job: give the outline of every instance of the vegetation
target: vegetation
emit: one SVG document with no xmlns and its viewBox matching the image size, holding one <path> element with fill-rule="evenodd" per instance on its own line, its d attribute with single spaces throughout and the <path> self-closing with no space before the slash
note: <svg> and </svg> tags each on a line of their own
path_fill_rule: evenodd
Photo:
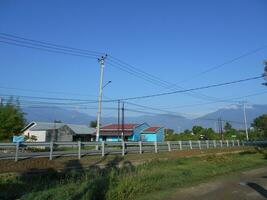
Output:
<svg viewBox="0 0 267 200">
<path fill-rule="evenodd" d="M 220 134 L 215 132 L 212 128 L 204 128 L 200 126 L 193 126 L 192 130 L 186 130 L 180 133 L 176 133 L 171 129 L 167 129 L 165 132 L 165 140 L 173 141 L 178 140 L 196 140 L 205 139 L 216 140 L 221 139 L 221 135 Z M 259 140 L 266 139 L 267 137 L 267 114 L 265 114 L 255 119 L 251 125 L 251 129 L 247 130 L 249 131 L 249 139 L 252 140 Z M 233 139 L 245 140 L 246 138 L 246 134 L 244 130 L 238 130 L 232 127 L 232 125 L 228 122 L 226 122 L 223 129 L 223 135 L 224 139 L 230 140 Z"/>
<path fill-rule="evenodd" d="M 96 128 L 97 126 L 97 120 L 92 121 L 90 123 L 90 127 L 92 128 Z"/>
<path fill-rule="evenodd" d="M 20 108 L 19 102 L 18 100 L 14 101 L 13 98 L 10 98 L 7 102 L 6 104 L 2 103 L 0 105 L 0 140 L 6 140 L 11 139 L 12 136 L 15 135 L 19 134 L 22 128 L 26 127 L 25 126 L 26 121 L 24 117 L 24 114 Z"/>
<path fill-rule="evenodd" d="M 12 174 L 4 175 L 0 175 L 0 199 L 20 199 L 25 200 L 52 199 L 96 199 L 116 200 L 129 199 L 153 199 L 152 193 L 157 196 L 163 192 L 172 188 L 177 188 L 192 185 L 219 175 L 223 175 L 257 166 L 266 165 L 266 152 L 262 150 L 261 153 L 253 151 L 249 152 L 244 152 L 239 154 L 217 155 L 202 157 L 196 157 L 167 160 L 156 160 L 140 165 L 136 167 L 132 165 L 130 161 L 118 156 L 108 162 L 106 168 L 102 169 L 95 165 L 86 170 L 82 168 L 78 171 L 73 171 L 69 169 L 67 165 L 64 171 L 59 173 L 51 169 L 48 174 L 24 173 L 18 177 Z M 121 165 L 120 169 L 117 164 Z M 77 160 L 75 162 L 80 163 Z"/>
<path fill-rule="evenodd" d="M 267 114 L 263 114 L 265 115 L 262 115 L 256 118 L 252 124 L 252 127 L 264 137 L 267 138 Z"/>
</svg>

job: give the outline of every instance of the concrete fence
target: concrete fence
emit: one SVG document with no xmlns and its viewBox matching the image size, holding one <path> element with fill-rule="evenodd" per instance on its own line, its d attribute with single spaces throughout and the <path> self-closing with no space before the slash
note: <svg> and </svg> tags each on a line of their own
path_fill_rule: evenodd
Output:
<svg viewBox="0 0 267 200">
<path fill-rule="evenodd" d="M 140 154 L 148 152 L 152 152 L 156 153 L 164 151 L 183 150 L 202 149 L 223 148 L 227 147 L 244 146 L 257 146 L 266 145 L 267 141 L 255 141 L 223 140 L 206 140 L 204 141 L 177 141 L 155 142 L 88 142 L 83 142 L 79 141 L 77 142 L 35 142 L 13 143 L 0 143 L 0 159 L 14 159 L 14 160 L 37 157 L 48 157 L 51 161 L 54 157 L 65 156 L 77 156 L 78 159 L 85 155 L 99 155 L 104 156 L 110 154 L 119 154 L 124 155 L 130 153 L 138 153 Z M 67 148 L 67 150 L 62 151 L 62 148 Z"/>
</svg>

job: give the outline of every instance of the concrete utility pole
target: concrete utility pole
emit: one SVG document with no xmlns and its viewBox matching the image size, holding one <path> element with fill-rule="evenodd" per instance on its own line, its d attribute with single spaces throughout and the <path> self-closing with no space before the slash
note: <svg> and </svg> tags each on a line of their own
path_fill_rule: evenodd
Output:
<svg viewBox="0 0 267 200">
<path fill-rule="evenodd" d="M 249 139 L 248 132 L 247 123 L 246 108 L 246 101 L 244 101 L 243 104 L 243 108 L 244 122 L 245 126 L 246 138 L 248 142 Z"/>
<path fill-rule="evenodd" d="M 100 129 L 101 112 L 102 108 L 102 98 L 103 88 L 102 84 L 103 86 L 103 82 L 104 68 L 105 60 L 107 57 L 107 55 L 105 55 L 98 59 L 98 61 L 100 64 L 100 71 L 101 69 L 100 76 L 100 81 L 99 90 L 98 105 L 97 120 L 97 124 L 96 139 L 97 143 L 99 141 Z"/>
<path fill-rule="evenodd" d="M 263 77 L 266 82 L 265 83 L 261 83 L 266 86 L 267 86 L 267 60 L 265 61 L 264 62 L 265 67 L 264 70 Z"/>
</svg>

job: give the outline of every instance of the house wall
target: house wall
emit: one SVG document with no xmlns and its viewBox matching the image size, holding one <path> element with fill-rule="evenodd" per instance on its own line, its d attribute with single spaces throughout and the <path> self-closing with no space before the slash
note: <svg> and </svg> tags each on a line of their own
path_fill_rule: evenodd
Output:
<svg viewBox="0 0 267 200">
<path fill-rule="evenodd" d="M 147 142 L 152 142 L 157 141 L 156 134 L 154 133 L 142 133 L 141 135 L 142 141 Z"/>
<path fill-rule="evenodd" d="M 158 142 L 163 142 L 164 140 L 164 128 L 160 128 L 157 132 L 153 132 L 143 133 L 141 134 L 142 140 L 142 141 L 153 142 L 157 141 Z"/>
<path fill-rule="evenodd" d="M 105 136 L 107 137 L 103 136 L 100 136 L 99 139 L 99 141 L 103 141 L 103 137 L 107 138 L 104 140 L 109 142 L 111 142 L 109 141 L 116 142 L 121 141 L 121 137 L 115 136 Z"/>
<path fill-rule="evenodd" d="M 73 135 L 75 134 L 69 127 L 65 125 L 66 126 L 64 126 L 59 129 L 58 128 L 57 141 L 73 141 Z"/>
<path fill-rule="evenodd" d="M 69 142 L 73 141 L 73 136 L 74 132 L 68 127 L 66 126 L 64 126 L 59 129 L 55 130 L 47 130 L 46 141 L 48 142 L 52 141 L 56 141 L 61 142 L 59 141 L 65 142 Z"/>
<path fill-rule="evenodd" d="M 143 124 L 142 124 L 137 127 L 133 130 L 133 136 L 129 137 L 128 140 L 131 141 L 140 141 L 141 139 L 141 132 L 145 129 L 149 127 L 149 125 L 145 123 Z"/>
<path fill-rule="evenodd" d="M 35 138 L 37 139 L 36 142 L 46 142 L 46 131 L 28 131 L 23 133 L 25 134 L 23 135 L 31 137 L 32 135 L 37 137 Z"/>
<path fill-rule="evenodd" d="M 164 128 L 160 128 L 157 132 L 156 135 L 157 133 L 157 141 L 159 142 L 163 142 L 164 140 Z"/>
</svg>

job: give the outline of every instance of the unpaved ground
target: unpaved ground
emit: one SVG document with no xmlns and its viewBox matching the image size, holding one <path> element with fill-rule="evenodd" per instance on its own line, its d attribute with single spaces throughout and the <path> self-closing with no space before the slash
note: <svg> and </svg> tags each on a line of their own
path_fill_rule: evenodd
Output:
<svg viewBox="0 0 267 200">
<path fill-rule="evenodd" d="M 51 161 L 47 158 L 35 158 L 20 160 L 18 162 L 14 162 L 14 160 L 0 160 L 0 173 L 13 172 L 23 172 L 31 170 L 31 171 L 36 170 L 59 169 L 74 168 L 87 168 L 93 165 L 103 166 L 111 160 L 114 159 L 115 155 L 110 155 L 105 157 L 97 156 L 85 156 L 78 160 L 77 157 L 62 157 L 56 158 Z M 164 160 L 171 159 L 175 159 L 180 157 L 201 156 L 212 154 L 239 153 L 237 152 L 245 151 L 251 149 L 246 147 L 234 147 L 230 148 L 223 148 L 203 150 L 177 150 L 170 152 L 149 153 L 141 154 L 130 154 L 123 157 L 134 165 L 141 164 L 155 159 Z"/>
<path fill-rule="evenodd" d="M 168 198 L 164 200 L 262 200 L 267 199 L 267 166 L 265 167 L 248 171 L 237 174 L 231 177 L 224 177 L 217 180 L 206 183 L 201 184 L 197 186 L 178 190 Z"/>
</svg>

